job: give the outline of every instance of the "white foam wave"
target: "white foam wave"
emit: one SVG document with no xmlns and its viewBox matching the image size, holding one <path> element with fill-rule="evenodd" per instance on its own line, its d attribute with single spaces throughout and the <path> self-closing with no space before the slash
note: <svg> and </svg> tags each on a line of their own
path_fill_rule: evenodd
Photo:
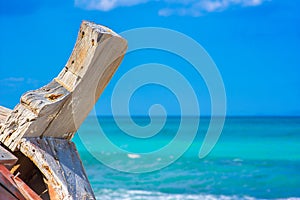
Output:
<svg viewBox="0 0 300 200">
<path fill-rule="evenodd" d="M 110 199 L 117 200 L 142 200 L 140 199 L 147 200 L 256 200 L 258 199 L 252 197 L 246 196 L 229 196 L 223 195 L 201 194 L 169 194 L 158 192 L 149 191 L 137 190 L 127 190 L 119 189 L 121 190 L 101 189 L 103 190 L 96 191 L 96 198 L 100 200 L 112 200 Z M 288 200 L 300 200 L 295 198 L 290 198 L 292 199 L 285 199 Z"/>
<path fill-rule="evenodd" d="M 136 159 L 142 157 L 138 154 L 127 154 L 128 157 L 132 159 Z"/>
</svg>

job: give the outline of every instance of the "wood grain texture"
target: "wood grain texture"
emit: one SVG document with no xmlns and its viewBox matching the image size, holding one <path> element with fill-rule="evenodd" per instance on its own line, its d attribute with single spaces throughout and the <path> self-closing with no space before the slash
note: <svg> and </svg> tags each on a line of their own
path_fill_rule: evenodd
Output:
<svg viewBox="0 0 300 200">
<path fill-rule="evenodd" d="M 58 76 L 45 86 L 39 89 L 27 92 L 23 94 L 18 105 L 12 110 L 0 107 L 0 142 L 16 154 L 21 153 L 26 159 L 30 159 L 43 175 L 44 181 L 46 182 L 49 196 L 51 200 L 88 199 L 95 199 L 93 192 L 89 183 L 75 146 L 70 140 L 91 110 L 120 64 L 123 58 L 127 48 L 127 41 L 106 27 L 89 22 L 83 21 L 80 28 L 75 46 L 71 55 L 65 66 Z M 21 164 L 12 168 L 16 170 L 27 168 L 26 162 L 20 162 Z"/>
<path fill-rule="evenodd" d="M 1 164 L 7 167 L 11 167 L 12 166 L 17 162 L 18 158 L 4 148 L 0 145 L 0 164 Z"/>
<path fill-rule="evenodd" d="M 75 146 L 73 142 L 65 139 L 45 138 L 41 139 L 37 138 L 23 138 L 20 144 L 20 151 L 33 161 L 34 164 L 38 167 L 45 177 L 45 180 L 49 187 L 49 194 L 51 199 L 64 199 L 62 200 L 77 199 L 83 200 L 90 199 L 95 199 L 92 189 L 89 183 L 82 164 Z"/>
<path fill-rule="evenodd" d="M 91 110 L 108 83 L 121 62 L 127 48 L 127 42 L 122 38 L 108 28 L 87 21 L 83 21 L 80 28 L 75 46 L 71 55 L 65 67 L 55 79 L 47 85 L 39 89 L 25 93 L 21 98 L 20 103 L 5 117 L 0 128 L 0 141 L 13 151 L 18 150 L 20 141 L 24 137 L 49 137 L 71 139 L 84 120 Z"/>
<path fill-rule="evenodd" d="M 16 200 L 42 200 L 40 197 L 19 178 L 16 176 L 12 175 L 8 169 L 5 166 L 0 164 L 0 199 L 3 200 L 11 200 L 9 199 Z M 9 196 L 6 192 L 5 194 L 4 191 L 9 192 Z"/>
<path fill-rule="evenodd" d="M 0 106 L 0 130 L 1 128 L 1 124 L 3 124 L 6 120 L 9 115 L 10 115 L 11 111 L 10 109 Z"/>
</svg>

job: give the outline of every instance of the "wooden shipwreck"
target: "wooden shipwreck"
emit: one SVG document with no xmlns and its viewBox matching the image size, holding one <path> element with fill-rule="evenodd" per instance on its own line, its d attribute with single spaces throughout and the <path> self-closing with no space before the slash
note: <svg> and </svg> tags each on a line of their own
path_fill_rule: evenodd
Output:
<svg viewBox="0 0 300 200">
<path fill-rule="evenodd" d="M 108 28 L 83 20 L 74 49 L 67 63 L 59 75 L 47 85 L 39 89 L 27 92 L 22 96 L 18 105 L 12 110 L 0 106 L 0 199 L 49 199 L 53 200 L 72 199 L 96 199 L 85 172 L 74 143 L 70 140 L 91 110 L 121 62 L 127 49 L 127 41 Z"/>
</svg>

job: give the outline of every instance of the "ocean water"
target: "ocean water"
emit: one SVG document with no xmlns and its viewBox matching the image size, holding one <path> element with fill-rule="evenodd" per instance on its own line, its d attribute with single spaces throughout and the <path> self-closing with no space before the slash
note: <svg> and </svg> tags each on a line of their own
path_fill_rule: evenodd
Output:
<svg viewBox="0 0 300 200">
<path fill-rule="evenodd" d="M 138 162 L 145 152 L 155 152 L 169 143 L 174 137 L 179 126 L 180 118 L 168 118 L 164 127 L 157 135 L 147 139 L 133 138 L 125 134 L 116 124 L 113 118 L 99 117 L 98 121 L 109 140 L 119 148 L 132 152 L 124 155 L 119 152 L 105 148 L 101 141 L 96 141 L 99 127 L 95 123 L 95 118 L 88 117 L 73 140 L 76 144 L 97 199 L 144 199 L 163 200 L 173 199 L 177 200 L 194 199 L 212 200 L 217 199 L 231 200 L 240 199 L 300 199 L 300 118 L 251 117 L 227 118 L 221 137 L 210 154 L 202 160 L 197 157 L 209 123 L 209 118 L 201 118 L 197 135 L 189 149 L 177 160 L 165 168 L 147 173 L 133 173 L 121 172 L 107 166 L 101 162 L 109 162 L 116 166 L 121 165 L 129 170 L 139 167 L 150 168 L 163 161 L 167 155 L 156 153 L 153 159 L 146 160 L 142 164 Z M 140 125 L 146 125 L 150 122 L 148 117 L 137 117 L 133 120 Z M 176 145 L 186 144 L 184 139 Z M 89 145 L 93 148 L 85 148 Z"/>
</svg>

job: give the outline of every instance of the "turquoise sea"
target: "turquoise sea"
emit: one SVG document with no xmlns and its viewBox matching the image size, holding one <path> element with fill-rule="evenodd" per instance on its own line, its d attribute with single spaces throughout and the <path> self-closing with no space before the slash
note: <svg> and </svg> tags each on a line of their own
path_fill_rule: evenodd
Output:
<svg viewBox="0 0 300 200">
<path fill-rule="evenodd" d="M 193 199 L 202 199 L 206 200 L 222 199 L 226 200 L 237 199 L 300 199 L 300 118 L 292 117 L 228 117 L 220 138 L 212 152 L 202 160 L 197 157 L 209 123 L 209 118 L 201 118 L 197 135 L 192 145 L 179 159 L 167 167 L 153 172 L 145 173 L 128 173 L 109 168 L 96 159 L 92 154 L 97 155 L 98 158 L 108 159 L 116 166 L 120 164 L 125 165 L 128 169 L 137 167 L 136 164 L 142 153 L 154 151 L 163 147 L 174 138 L 180 122 L 180 118 L 173 117 L 168 119 L 164 127 L 156 136 L 146 139 L 133 138 L 123 133 L 116 124 L 113 118 L 107 117 L 99 117 L 98 121 L 108 138 L 119 147 L 134 153 L 125 156 L 111 150 L 103 151 L 101 141 L 96 141 L 98 128 L 95 124 L 95 118 L 88 117 L 79 130 L 80 135 L 84 134 L 90 140 L 84 144 L 93 146 L 91 154 L 84 146 L 78 134 L 72 139 L 76 144 L 97 199 L 144 199 L 163 200 L 174 199 L 178 200 Z M 165 155 L 156 155 L 156 161 L 151 160 L 142 167 L 151 167 L 163 160 Z M 150 119 L 146 117 L 135 117 L 134 121 L 140 125 L 146 125 Z"/>
</svg>

